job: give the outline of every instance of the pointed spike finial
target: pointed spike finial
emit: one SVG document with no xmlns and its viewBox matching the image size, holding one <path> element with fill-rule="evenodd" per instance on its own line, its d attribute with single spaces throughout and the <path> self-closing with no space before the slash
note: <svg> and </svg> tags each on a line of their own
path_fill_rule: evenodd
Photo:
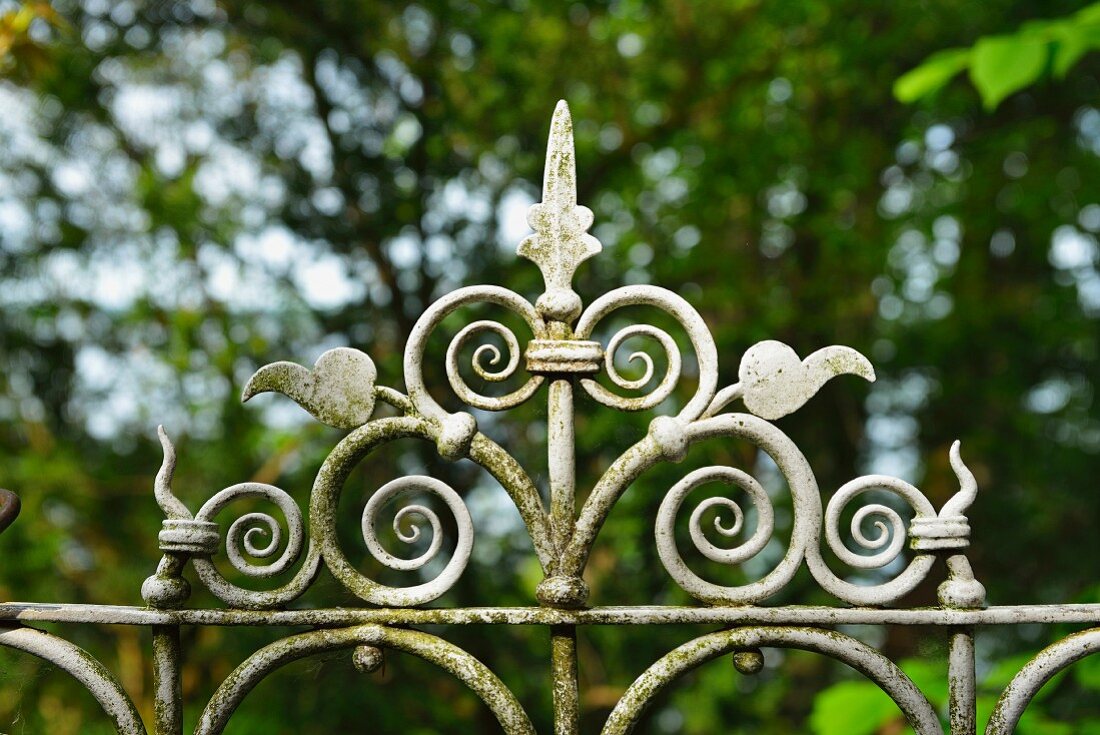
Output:
<svg viewBox="0 0 1100 735">
<path fill-rule="evenodd" d="M 563 209 L 577 205 L 575 148 L 572 119 L 568 105 L 565 100 L 559 100 L 553 114 L 548 140 L 543 183 L 543 204 L 552 204 Z"/>
<path fill-rule="evenodd" d="M 580 314 L 581 301 L 572 288 L 572 278 L 579 264 L 602 250 L 600 242 L 587 232 L 593 221 L 593 213 L 589 208 L 577 205 L 577 181 L 572 119 L 567 103 L 562 99 L 556 106 L 550 129 L 544 175 L 542 201 L 530 207 L 527 218 L 529 224 L 535 232 L 520 243 L 516 253 L 533 261 L 542 272 L 547 290 L 536 305 L 545 318 L 569 323 Z"/>
</svg>

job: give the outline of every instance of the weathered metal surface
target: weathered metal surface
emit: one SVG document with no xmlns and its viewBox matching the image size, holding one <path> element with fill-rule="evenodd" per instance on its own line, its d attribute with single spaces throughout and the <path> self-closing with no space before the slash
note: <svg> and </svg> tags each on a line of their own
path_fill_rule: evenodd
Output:
<svg viewBox="0 0 1100 735">
<path fill-rule="evenodd" d="M 594 214 L 577 201 L 572 122 L 564 101 L 553 113 L 541 202 L 527 216 L 533 232 L 516 250 L 540 269 L 546 289 L 534 302 L 507 288 L 489 285 L 460 288 L 430 304 L 411 331 L 402 362 L 404 390 L 383 385 L 370 356 L 340 347 L 322 354 L 310 368 L 284 361 L 260 368 L 244 386 L 243 401 L 267 391 L 287 395 L 323 423 L 348 430 L 317 472 L 306 508 L 274 485 L 246 482 L 217 491 L 194 513 L 171 491 L 177 455 L 165 430 L 159 432 L 164 458 L 152 491 L 165 517 L 158 539 L 163 556 L 140 592 L 148 607 L 0 603 L 0 644 L 48 659 L 73 675 L 93 693 L 122 733 L 145 732 L 131 701 L 101 664 L 64 640 L 21 625 L 46 622 L 146 625 L 152 629 L 156 734 L 180 735 L 183 725 L 180 625 L 316 627 L 256 651 L 228 677 L 202 711 L 196 733 L 220 733 L 251 688 L 286 662 L 334 649 L 349 649 L 354 666 L 366 675 L 380 668 L 388 648 L 425 658 L 459 678 L 485 701 L 507 733 L 533 732 L 520 703 L 486 666 L 442 638 L 408 628 L 420 625 L 534 625 L 548 628 L 556 735 L 576 735 L 581 717 L 576 642 L 579 626 L 690 624 L 732 627 L 691 640 L 658 660 L 631 686 L 608 718 L 604 733 L 627 733 L 636 725 L 651 699 L 690 669 L 728 653 L 740 673 L 753 676 L 765 665 L 761 647 L 800 648 L 842 660 L 885 690 L 917 733 L 941 733 L 940 721 L 924 696 L 898 668 L 874 649 L 828 628 L 854 624 L 936 626 L 950 639 L 948 670 L 950 732 L 971 734 L 975 728 L 974 640 L 982 627 L 1028 623 L 1100 624 L 1100 605 L 985 606 L 985 593 L 965 554 L 971 533 L 966 511 L 977 499 L 977 484 L 955 441 L 949 457 L 960 488 L 938 511 L 918 487 L 896 478 L 872 474 L 848 481 L 824 502 L 812 468 L 798 447 L 772 421 L 797 411 L 831 378 L 848 375 L 875 380 L 872 363 L 850 347 L 828 346 L 802 359 L 787 345 L 767 339 L 740 356 L 737 382 L 720 388 L 718 350 L 703 318 L 682 296 L 652 285 L 634 285 L 612 290 L 586 306 L 573 287 L 574 272 L 603 248 L 589 232 Z M 718 565 L 743 565 L 771 546 L 775 535 L 774 501 L 748 470 L 716 465 L 690 471 L 667 492 L 653 521 L 656 550 L 672 581 L 703 603 L 695 607 L 590 607 L 583 573 L 602 526 L 624 492 L 656 464 L 681 461 L 695 443 L 731 439 L 747 441 L 771 457 L 789 487 L 793 515 L 790 541 L 778 562 L 757 580 L 734 587 L 712 582 L 690 568 L 677 545 L 678 522 L 697 552 Z M 383 567 L 410 575 L 406 586 L 389 586 L 370 578 L 349 561 L 336 532 L 343 486 L 353 470 L 377 449 L 401 438 L 430 442 L 445 461 L 472 460 L 499 482 L 520 513 L 544 575 L 530 607 L 425 608 L 461 578 L 475 542 L 474 524 L 459 491 L 427 475 L 396 478 L 373 492 L 361 514 L 363 548 Z M 574 403 L 578 389 L 612 411 L 659 411 L 638 440 L 609 465 L 577 509 Z M 1003 692 L 987 733 L 1009 733 L 1039 687 L 1059 670 L 1100 648 L 1100 628 L 1055 643 L 1030 662 Z M 535 398 L 546 387 L 548 458 L 533 472 L 480 431 L 472 410 L 505 411 Z M 465 409 L 447 412 L 425 384 L 423 360 L 430 337 L 456 312 L 479 304 L 509 311 L 531 332 L 525 343 L 502 321 L 474 319 L 450 338 L 445 361 L 446 384 Z M 284 610 L 308 592 L 323 566 L 367 607 Z M 761 606 L 783 590 L 802 566 L 843 606 Z M 945 561 L 937 608 L 890 608 L 930 575 L 939 559 Z M 375 530 L 385 506 L 402 501 L 391 522 L 399 543 L 428 543 L 414 559 L 390 553 Z M 187 609 L 190 587 L 182 575 L 188 563 L 226 609 Z M 646 323 L 618 326 L 620 310 L 656 309 L 678 327 L 671 331 Z M 870 503 L 857 507 L 845 533 L 841 518 L 871 490 L 890 492 L 912 511 L 908 519 L 888 504 Z M 481 382 L 519 385 L 501 396 L 483 393 L 463 376 L 464 353 L 472 347 L 468 368 Z M 225 526 L 220 518 L 247 499 L 264 500 L 279 513 L 240 513 Z M 893 577 L 869 586 L 852 583 L 850 571 L 890 568 Z M 15 519 L 19 498 L 0 489 L 0 532 Z M 693 389 L 682 405 L 665 411 L 683 380 L 685 363 L 693 365 Z M 715 482 L 733 491 L 686 507 L 695 488 Z M 220 554 L 249 584 L 229 582 L 215 561 Z M 647 351 L 621 349 L 640 339 L 656 347 L 662 368 Z M 616 361 L 623 357 L 642 369 L 639 378 L 625 377 Z M 712 530 L 703 527 L 704 512 L 719 510 Z M 532 477 L 548 477 L 545 501 Z M 395 410 L 374 418 L 379 400 Z M 847 570 L 835 571 L 827 554 Z"/>
<path fill-rule="evenodd" d="M 768 340 L 754 345 L 742 357 L 738 374 L 746 407 L 756 415 L 769 420 L 774 420 L 795 412 L 813 397 L 828 380 L 843 374 L 854 374 L 872 382 L 876 379 L 873 367 L 868 359 L 853 349 L 841 346 L 832 346 L 816 351 L 801 362 L 792 348 L 778 341 Z"/>
<path fill-rule="evenodd" d="M 581 299 L 572 289 L 572 277 L 580 263 L 602 251 L 602 247 L 598 240 L 587 232 L 594 220 L 593 211 L 577 204 L 576 169 L 572 121 L 567 104 L 559 100 L 552 119 L 544 171 L 543 201 L 530 207 L 527 219 L 534 233 L 519 244 L 517 253 L 537 264 L 543 275 L 546 289 L 537 304 L 540 313 L 546 318 L 566 325 L 576 319 L 581 309 Z"/>
<path fill-rule="evenodd" d="M 46 632 L 24 627 L 0 627 L 0 646 L 27 653 L 44 660 L 64 671 L 81 683 L 100 705 L 120 735 L 144 735 L 145 729 L 135 707 L 114 675 L 83 649 L 61 638 Z"/>
<path fill-rule="evenodd" d="M 179 625 L 159 625 L 152 628 L 153 640 L 154 732 L 158 735 L 183 735 L 183 707 L 181 670 L 182 658 Z"/>
<path fill-rule="evenodd" d="M 557 625 L 551 627 L 551 676 L 555 714 L 555 735 L 570 735 L 578 731 L 580 715 L 576 628 L 571 625 Z"/>
<path fill-rule="evenodd" d="M 836 626 L 876 624 L 949 627 L 964 626 L 997 626 L 1031 624 L 1088 624 L 1100 621 L 1100 604 L 994 606 L 982 609 L 845 607 L 792 605 L 771 607 L 743 606 L 690 607 L 668 606 L 610 606 L 573 610 L 542 607 L 392 608 L 338 608 L 283 610 L 201 609 L 161 610 L 143 607 L 12 602 L 0 604 L 0 621 L 26 622 L 83 622 L 114 625 L 191 625 L 292 627 L 309 626 L 342 627 L 372 623 L 384 625 L 569 625 L 584 626 L 607 625 L 809 625 Z"/>
<path fill-rule="evenodd" d="M 702 636 L 675 649 L 652 665 L 626 691 L 610 715 L 603 730 L 603 735 L 624 735 L 631 732 L 649 703 L 663 690 L 684 674 L 710 660 L 735 651 L 755 651 L 762 647 L 794 648 L 819 653 L 843 662 L 875 683 L 894 700 L 917 735 L 942 735 L 943 731 L 937 714 L 923 694 L 898 667 L 876 650 L 849 636 L 832 631 L 809 628 L 755 627 L 722 631 Z"/>
<path fill-rule="evenodd" d="M 976 687 L 974 637 L 974 630 L 970 627 L 956 629 L 951 635 L 949 650 L 948 672 L 949 710 L 950 732 L 954 735 L 974 735 L 976 728 Z"/>
<path fill-rule="evenodd" d="M 247 401 L 259 393 L 274 391 L 287 395 L 321 421 L 338 428 L 351 429 L 366 423 L 373 412 L 375 401 L 373 386 L 378 373 L 371 358 L 360 351 L 348 348 L 336 348 L 326 352 L 318 358 L 312 370 L 290 362 L 273 363 L 256 372 L 247 383 L 242 394 L 242 401 Z"/>
<path fill-rule="evenodd" d="M 1071 635 L 1045 648 L 1019 671 L 1002 693 L 995 706 L 986 728 L 986 735 L 1006 735 L 1013 732 L 1025 709 L 1044 684 L 1065 668 L 1086 656 L 1100 652 L 1100 628 L 1094 628 Z"/>
<path fill-rule="evenodd" d="M 215 693 L 204 710 L 195 731 L 196 735 L 216 735 L 224 730 L 234 712 L 246 695 L 271 672 L 290 662 L 323 652 L 366 645 L 381 648 L 391 648 L 412 654 L 437 665 L 458 678 L 486 703 L 507 735 L 524 735 L 535 732 L 527 715 L 511 693 L 490 670 L 465 651 L 435 636 L 423 632 L 368 625 L 336 630 L 322 630 L 294 635 L 267 646 L 251 656 L 229 675 Z"/>
</svg>

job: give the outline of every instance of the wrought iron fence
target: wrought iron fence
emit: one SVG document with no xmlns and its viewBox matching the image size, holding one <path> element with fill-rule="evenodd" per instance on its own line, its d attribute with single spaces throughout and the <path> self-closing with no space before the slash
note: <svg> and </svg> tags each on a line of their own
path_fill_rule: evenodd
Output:
<svg viewBox="0 0 1100 735">
<path fill-rule="evenodd" d="M 146 733 L 139 712 L 114 675 L 85 651 L 62 638 L 27 625 L 38 621 L 149 626 L 153 634 L 154 733 L 172 735 L 183 732 L 180 627 L 198 625 L 315 626 L 258 650 L 226 677 L 202 711 L 195 733 L 221 733 L 246 695 L 267 675 L 290 662 L 331 650 L 350 649 L 357 669 L 376 670 L 387 648 L 418 656 L 451 673 L 478 695 L 508 734 L 533 733 L 532 723 L 513 693 L 481 661 L 441 637 L 415 629 L 420 625 L 536 625 L 549 629 L 555 733 L 567 735 L 579 732 L 576 628 L 591 625 L 721 624 L 725 629 L 696 637 L 654 662 L 623 694 L 602 728 L 607 735 L 630 732 L 654 698 L 699 664 L 730 653 L 737 670 L 750 676 L 763 668 L 762 647 L 802 649 L 840 660 L 882 688 L 920 735 L 944 733 L 940 717 L 926 696 L 898 666 L 877 650 L 834 629 L 849 624 L 938 626 L 950 639 L 948 670 L 950 733 L 975 733 L 975 637 L 980 627 L 1028 623 L 1100 624 L 1100 605 L 985 606 L 985 592 L 967 560 L 969 508 L 978 490 L 955 442 L 949 457 L 960 488 L 938 511 L 917 487 L 884 474 L 859 477 L 839 488 L 824 507 L 813 470 L 796 445 L 771 422 L 801 408 L 829 379 L 846 373 L 874 381 L 873 365 L 856 350 L 832 345 L 801 359 L 783 342 L 761 341 L 742 355 L 737 383 L 719 389 L 717 349 L 705 322 L 689 303 L 672 291 L 646 284 L 616 288 L 585 307 L 571 285 L 577 267 L 602 249 L 589 231 L 594 213 L 577 202 L 572 122 L 564 101 L 553 113 L 541 200 L 527 214 L 534 233 L 519 244 L 518 253 L 540 267 L 546 289 L 534 304 L 510 289 L 491 285 L 460 288 L 433 303 L 414 326 L 403 356 L 405 392 L 381 385 L 372 358 L 355 349 L 330 349 L 310 369 L 285 361 L 258 370 L 244 387 L 243 400 L 269 390 L 287 395 L 325 424 L 349 431 L 317 472 L 306 516 L 288 492 L 254 481 L 224 488 L 193 513 L 171 490 L 176 454 L 167 433 L 159 431 L 164 457 L 153 491 L 165 516 L 158 540 L 164 556 L 140 590 L 147 607 L 0 602 L 0 645 L 40 657 L 70 674 L 90 691 L 121 734 Z M 695 607 L 588 607 L 583 571 L 602 525 L 620 497 L 647 468 L 683 459 L 692 444 L 711 438 L 744 438 L 773 459 L 792 494 L 791 540 L 779 564 L 756 581 L 732 587 L 707 580 L 689 568 L 677 546 L 675 522 L 689 493 L 708 482 L 728 485 L 749 498 L 748 511 L 730 497 L 710 497 L 694 506 L 687 523 L 695 551 L 718 565 L 739 565 L 759 554 L 774 536 L 775 514 L 770 494 L 754 476 L 728 465 L 694 469 L 668 491 L 659 508 L 654 530 L 658 554 L 670 578 L 702 604 Z M 545 577 L 537 588 L 537 607 L 424 608 L 454 585 L 468 565 L 476 529 L 457 491 L 432 476 L 406 476 L 386 484 L 369 498 L 362 516 L 363 541 L 374 559 L 387 569 L 416 573 L 417 585 L 393 588 L 369 578 L 348 560 L 336 536 L 337 509 L 344 483 L 355 467 L 382 445 L 409 436 L 433 442 L 444 460 L 472 459 L 497 480 L 517 507 Z M 447 316 L 470 304 L 491 304 L 512 311 L 534 334 L 524 349 L 510 328 L 493 320 L 472 321 L 451 339 L 445 364 L 449 386 L 467 408 L 500 412 L 524 404 L 546 387 L 549 505 L 520 462 L 479 430 L 474 414 L 444 410 L 427 389 L 422 363 L 427 339 Z M 610 314 L 630 306 L 655 307 L 680 324 L 692 346 L 695 390 L 678 412 L 653 418 L 645 435 L 614 460 L 576 508 L 574 398 L 578 390 L 613 411 L 646 411 L 664 406 L 686 372 L 678 343 L 666 330 L 644 323 L 621 328 L 604 345 L 593 337 Z M 995 705 L 986 734 L 1010 733 L 1040 687 L 1068 665 L 1100 649 L 1100 628 L 1091 628 L 1046 647 L 1016 674 Z M 406 504 L 392 519 L 397 538 L 412 545 L 430 527 L 430 544 L 415 558 L 396 557 L 384 548 L 375 529 L 383 505 L 411 490 L 432 496 L 450 511 L 456 535 L 448 562 L 429 566 L 444 546 L 444 524 L 432 505 Z M 322 566 L 367 606 L 360 608 L 288 609 L 315 581 Z M 819 585 L 844 606 L 759 606 L 784 588 L 804 563 Z M 502 382 L 526 369 L 525 383 L 505 395 L 487 396 L 468 385 L 459 364 L 463 346 L 490 333 L 506 347 L 484 342 L 473 351 L 470 369 L 486 382 Z M 638 378 L 625 377 L 614 363 L 621 344 L 635 336 L 654 340 L 664 352 L 664 374 L 645 351 L 628 356 L 644 369 Z M 939 559 L 946 561 L 938 608 L 889 608 L 928 577 Z M 890 505 L 874 502 L 860 506 L 850 520 L 852 550 L 841 537 L 842 514 L 851 501 L 871 490 L 890 491 L 911 508 L 909 521 Z M 901 568 L 887 581 L 862 587 L 835 573 L 825 560 L 822 535 L 829 552 L 854 570 Z M 212 560 L 223 548 L 230 564 L 244 576 L 263 579 L 297 570 L 284 585 L 258 592 L 228 580 Z M 287 527 L 267 513 L 245 512 L 225 530 L 212 519 L 232 502 L 252 497 L 278 506 Z M 187 563 L 227 609 L 187 609 L 190 587 L 182 575 Z M 0 532 L 14 520 L 20 506 L 16 495 L 0 490 Z M 703 515 L 717 509 L 714 531 L 727 539 L 744 538 L 733 548 L 714 544 L 704 534 Z M 389 404 L 396 415 L 372 419 L 377 402 Z"/>
</svg>

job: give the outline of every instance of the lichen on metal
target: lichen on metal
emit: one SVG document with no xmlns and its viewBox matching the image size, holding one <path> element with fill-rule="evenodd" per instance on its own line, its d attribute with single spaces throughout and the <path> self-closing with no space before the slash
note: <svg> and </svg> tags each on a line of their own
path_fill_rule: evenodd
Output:
<svg viewBox="0 0 1100 735">
<path fill-rule="evenodd" d="M 882 652 L 829 628 L 852 625 L 937 625 L 949 640 L 948 680 L 950 733 L 975 733 L 975 637 L 981 626 L 1044 623 L 1100 624 L 1100 605 L 988 606 L 966 555 L 971 528 L 965 512 L 981 498 L 956 441 L 949 454 L 960 489 L 937 510 L 919 488 L 898 478 L 872 474 L 851 479 L 824 502 L 813 469 L 796 444 L 772 422 L 804 407 L 829 379 L 849 375 L 875 380 L 871 361 L 850 347 L 827 346 L 802 359 L 787 345 L 766 339 L 741 355 L 735 383 L 720 388 L 718 350 L 703 317 L 677 293 L 652 285 L 629 285 L 598 296 L 587 307 L 572 285 L 576 269 L 603 249 L 590 230 L 594 213 L 577 201 L 577 166 L 569 108 L 561 101 L 552 116 L 541 201 L 530 208 L 528 221 L 534 231 L 516 250 L 540 269 L 546 290 L 533 302 L 506 287 L 488 285 L 460 288 L 431 304 L 412 328 L 403 356 L 403 389 L 384 385 L 371 356 L 348 347 L 327 351 L 309 368 L 287 361 L 261 367 L 243 387 L 243 401 L 268 391 L 287 395 L 320 421 L 349 432 L 331 451 L 316 475 L 307 506 L 274 485 L 246 481 L 217 491 L 194 513 L 172 491 L 177 455 L 167 432 L 159 429 L 164 461 L 153 483 L 153 495 L 165 516 L 158 538 L 163 557 L 140 591 L 146 607 L 0 602 L 0 645 L 51 660 L 89 689 L 121 733 L 146 732 L 130 698 L 105 667 L 77 646 L 28 625 L 49 622 L 147 626 L 153 631 L 154 733 L 182 734 L 185 701 L 181 697 L 181 625 L 316 627 L 259 649 L 224 680 L 201 712 L 196 733 L 221 733 L 249 690 L 289 661 L 343 648 L 364 675 L 379 669 L 391 650 L 419 656 L 456 676 L 486 703 L 506 733 L 534 732 L 523 706 L 487 666 L 443 638 L 410 627 L 421 625 L 533 625 L 547 628 L 556 735 L 577 735 L 581 704 L 577 667 L 577 628 L 594 625 L 722 625 L 729 629 L 696 637 L 654 662 L 627 690 L 602 728 L 606 734 L 631 732 L 654 697 L 690 670 L 727 653 L 740 675 L 753 676 L 766 665 L 761 648 L 799 648 L 841 660 L 884 690 L 916 733 L 943 733 L 938 716 L 921 690 Z M 738 566 L 756 558 L 775 541 L 775 507 L 760 481 L 742 467 L 708 466 L 692 470 L 666 492 L 653 521 L 654 546 L 670 580 L 700 602 L 694 607 L 592 606 L 583 574 L 601 528 L 623 494 L 655 465 L 680 462 L 700 441 L 746 440 L 771 457 L 790 490 L 792 513 L 790 539 L 782 558 L 757 579 L 737 586 L 711 581 L 691 568 L 678 547 L 685 522 L 693 550 L 717 565 Z M 528 607 L 427 608 L 462 578 L 477 534 L 459 489 L 427 475 L 397 477 L 372 493 L 361 513 L 361 548 L 384 568 L 408 575 L 409 585 L 391 586 L 372 579 L 350 560 L 336 531 L 344 482 L 376 450 L 401 438 L 425 441 L 446 461 L 470 459 L 497 480 L 520 513 L 544 577 Z M 548 459 L 536 472 L 480 431 L 473 412 L 444 410 L 424 380 L 423 360 L 429 339 L 448 317 L 473 304 L 508 309 L 532 334 L 525 345 L 505 323 L 474 319 L 452 336 L 443 367 L 452 396 L 472 411 L 506 411 L 532 400 L 546 387 Z M 577 509 L 574 403 L 578 389 L 610 411 L 657 411 L 644 435 L 611 462 Z M 1010 733 L 1040 686 L 1065 667 L 1100 648 L 1100 628 L 1093 627 L 1052 645 L 1025 665 L 1001 695 L 986 733 Z M 323 567 L 364 605 L 358 608 L 287 609 L 311 588 Z M 767 606 L 802 567 L 841 604 L 829 607 Z M 416 501 L 400 506 L 391 522 L 397 542 L 428 545 L 413 559 L 387 551 L 376 530 L 384 506 L 427 494 L 437 505 Z M 635 322 L 606 337 L 601 328 L 615 313 L 638 306 L 659 310 L 681 331 Z M 927 578 L 942 558 L 945 571 L 936 608 L 891 607 Z M 474 347 L 468 369 L 486 384 L 518 378 L 519 386 L 500 396 L 479 392 L 462 373 L 465 349 L 490 334 L 497 339 Z M 643 374 L 627 378 L 615 363 L 625 342 L 641 338 L 657 346 L 664 368 L 642 349 L 625 355 Z M 188 564 L 224 608 L 189 608 Z M 748 497 L 754 523 L 731 491 L 684 508 L 696 487 L 717 483 Z M 692 353 L 694 385 L 683 405 L 667 411 L 683 381 L 685 340 Z M 250 498 L 278 507 L 278 514 L 244 511 L 225 528 L 217 518 Z M 0 489 L 0 533 L 20 510 L 17 495 Z M 890 492 L 912 511 L 904 515 L 883 502 L 858 505 L 869 491 Z M 871 568 L 892 573 L 875 584 L 855 584 L 851 573 Z M 214 560 L 222 554 L 248 586 L 228 580 Z M 532 477 L 547 476 L 548 505 Z M 849 571 L 835 572 L 825 552 Z M 709 532 L 702 518 L 718 510 Z M 375 417 L 379 401 L 391 407 Z"/>
</svg>

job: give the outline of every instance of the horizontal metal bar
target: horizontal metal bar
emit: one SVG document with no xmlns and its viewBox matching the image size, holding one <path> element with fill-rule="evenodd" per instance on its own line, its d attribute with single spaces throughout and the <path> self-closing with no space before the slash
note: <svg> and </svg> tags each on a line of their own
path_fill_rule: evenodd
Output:
<svg viewBox="0 0 1100 735">
<path fill-rule="evenodd" d="M 0 621 L 33 622 L 59 622 L 134 625 L 310 626 L 395 625 L 432 625 L 510 624 L 521 625 L 635 625 L 676 624 L 837 626 L 855 624 L 878 625 L 981 626 L 1038 623 L 1072 623 L 1100 625 L 1100 604 L 998 606 L 975 610 L 932 608 L 898 609 L 809 606 L 763 607 L 751 606 L 725 607 L 604 607 L 581 610 L 563 610 L 539 607 L 426 609 L 422 608 L 340 608 L 266 611 L 211 609 L 157 610 L 143 607 L 10 602 L 0 604 Z"/>
</svg>

